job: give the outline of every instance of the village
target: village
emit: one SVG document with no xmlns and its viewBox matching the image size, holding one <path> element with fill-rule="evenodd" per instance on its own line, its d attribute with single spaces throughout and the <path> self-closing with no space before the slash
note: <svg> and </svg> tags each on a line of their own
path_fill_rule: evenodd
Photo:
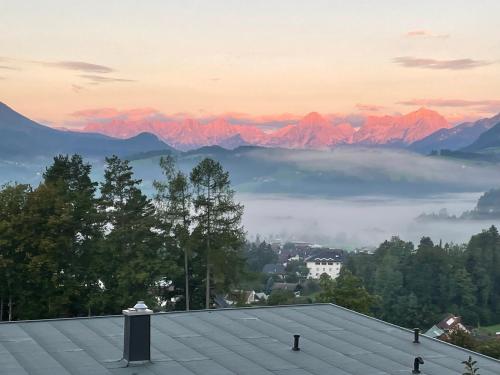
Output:
<svg viewBox="0 0 500 375">
<path fill-rule="evenodd" d="M 319 281 L 322 276 L 335 280 L 339 275 L 345 260 L 346 251 L 342 249 L 331 248 L 303 241 L 295 241 L 283 242 L 279 239 L 268 242 L 262 242 L 257 245 L 273 252 L 275 262 L 263 264 L 255 273 L 260 275 L 261 285 L 254 288 L 235 290 L 230 293 L 219 295 L 214 299 L 215 307 L 221 308 L 257 305 L 273 305 L 287 303 L 310 303 L 314 301 L 314 297 L 320 290 Z"/>
</svg>

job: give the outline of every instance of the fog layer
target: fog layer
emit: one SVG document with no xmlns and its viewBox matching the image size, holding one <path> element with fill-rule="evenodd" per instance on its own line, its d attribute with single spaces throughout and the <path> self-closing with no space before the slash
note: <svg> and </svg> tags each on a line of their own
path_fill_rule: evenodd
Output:
<svg viewBox="0 0 500 375">
<path fill-rule="evenodd" d="M 471 235 L 493 225 L 499 225 L 500 221 L 431 222 L 418 222 L 413 219 L 423 212 L 436 212 L 445 206 L 450 214 L 458 214 L 475 206 L 480 193 L 469 193 L 465 194 L 450 194 L 419 199 L 376 197 L 354 197 L 346 199 L 320 199 L 279 195 L 269 195 L 239 194 L 238 199 L 245 204 L 244 224 L 250 237 L 258 234 L 264 238 L 279 238 L 283 240 L 301 240 L 326 245 L 351 248 L 367 246 L 376 246 L 392 236 L 397 235 L 403 239 L 418 242 L 422 236 L 429 236 L 435 241 L 462 243 L 468 241 Z"/>
</svg>

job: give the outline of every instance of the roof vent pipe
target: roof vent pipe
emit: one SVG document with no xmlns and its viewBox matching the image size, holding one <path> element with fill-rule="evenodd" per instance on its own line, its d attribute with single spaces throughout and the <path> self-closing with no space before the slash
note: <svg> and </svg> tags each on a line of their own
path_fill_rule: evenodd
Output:
<svg viewBox="0 0 500 375">
<path fill-rule="evenodd" d="M 128 362 L 143 362 L 150 361 L 150 315 L 154 312 L 148 308 L 144 301 L 138 301 L 134 307 L 122 311 L 125 318 L 124 331 L 124 341 L 123 358 Z"/>
<path fill-rule="evenodd" d="M 296 334 L 295 336 L 294 334 L 294 343 L 292 349 L 294 351 L 300 351 L 299 345 L 299 341 L 300 335 Z"/>
<path fill-rule="evenodd" d="M 412 373 L 413 374 L 419 374 L 421 373 L 419 368 L 421 364 L 424 364 L 422 357 L 415 357 L 414 362 L 414 367 Z"/>
<path fill-rule="evenodd" d="M 419 339 L 420 329 L 418 328 L 414 328 L 414 341 L 412 342 L 416 343 L 419 343 Z"/>
</svg>

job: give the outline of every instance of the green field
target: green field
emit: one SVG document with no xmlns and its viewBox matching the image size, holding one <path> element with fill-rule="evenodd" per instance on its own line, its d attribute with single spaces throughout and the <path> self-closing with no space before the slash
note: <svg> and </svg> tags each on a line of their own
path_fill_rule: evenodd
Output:
<svg viewBox="0 0 500 375">
<path fill-rule="evenodd" d="M 480 328 L 480 331 L 486 334 L 490 334 L 494 335 L 497 333 L 495 332 L 500 332 L 500 324 L 495 324 L 497 325 L 485 326 Z"/>
</svg>

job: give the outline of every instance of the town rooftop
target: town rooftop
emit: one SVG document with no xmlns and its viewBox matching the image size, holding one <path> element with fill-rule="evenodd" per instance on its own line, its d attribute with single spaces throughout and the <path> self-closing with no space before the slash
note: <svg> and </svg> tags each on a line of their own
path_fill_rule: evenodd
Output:
<svg viewBox="0 0 500 375">
<path fill-rule="evenodd" d="M 413 343 L 413 332 L 331 304 L 311 304 L 286 306 L 159 313 L 151 315 L 151 362 L 129 365 L 123 360 L 124 316 L 117 316 L 13 322 L 0 323 L 0 373 L 8 375 L 81 375 L 85 374 L 102 375 L 169 375 L 215 375 L 236 374 L 259 375 L 304 375 L 315 374 L 358 375 L 411 374 L 415 357 L 421 356 L 425 363 L 419 367 L 423 375 L 457 375 L 463 372 L 463 361 L 471 355 L 478 363 L 481 375 L 500 375 L 500 361 L 421 335 L 419 344 Z M 300 351 L 291 351 L 294 334 L 300 334 Z"/>
</svg>

